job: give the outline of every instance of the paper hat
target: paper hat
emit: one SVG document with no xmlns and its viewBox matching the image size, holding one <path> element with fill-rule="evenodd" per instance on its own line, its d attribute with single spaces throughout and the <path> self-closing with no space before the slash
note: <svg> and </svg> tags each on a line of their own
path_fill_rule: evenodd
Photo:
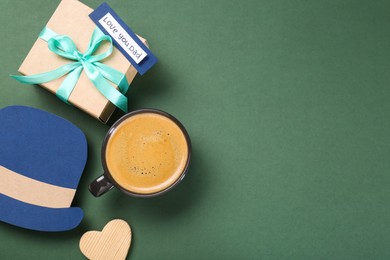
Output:
<svg viewBox="0 0 390 260">
<path fill-rule="evenodd" d="M 0 221 L 28 229 L 43 231 L 63 231 L 72 229 L 80 223 L 83 217 L 83 212 L 81 208 L 70 206 L 74 196 L 87 159 L 87 144 L 85 136 L 81 130 L 67 120 L 35 108 L 20 106 L 10 106 L 0 110 Z"/>
</svg>

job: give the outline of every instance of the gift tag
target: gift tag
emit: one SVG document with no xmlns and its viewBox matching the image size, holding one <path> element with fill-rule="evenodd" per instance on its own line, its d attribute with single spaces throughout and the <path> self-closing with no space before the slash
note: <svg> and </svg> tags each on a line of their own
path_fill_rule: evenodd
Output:
<svg viewBox="0 0 390 260">
<path fill-rule="evenodd" d="M 116 219 L 106 224 L 106 225 L 101 232 L 97 231 L 91 231 L 87 232 L 81 237 L 79 245 L 81 251 L 88 259 L 93 260 L 125 260 L 130 247 L 132 235 L 130 226 L 124 220 Z"/>
<path fill-rule="evenodd" d="M 119 16 L 107 3 L 103 3 L 89 15 L 94 22 L 104 33 L 112 38 L 114 44 L 129 61 L 140 74 L 142 75 L 154 65 L 158 60 L 150 50 L 125 23 Z"/>
</svg>

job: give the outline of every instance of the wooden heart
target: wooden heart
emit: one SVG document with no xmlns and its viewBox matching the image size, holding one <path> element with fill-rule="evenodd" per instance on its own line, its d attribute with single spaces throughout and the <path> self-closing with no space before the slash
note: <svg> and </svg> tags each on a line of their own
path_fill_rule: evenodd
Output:
<svg viewBox="0 0 390 260">
<path fill-rule="evenodd" d="M 102 231 L 103 232 L 95 231 L 88 231 L 81 237 L 79 245 L 81 251 L 88 259 L 93 260 L 122 260 L 126 259 L 127 254 L 130 247 L 132 234 L 130 226 L 124 220 L 116 219 L 106 224 Z"/>
</svg>

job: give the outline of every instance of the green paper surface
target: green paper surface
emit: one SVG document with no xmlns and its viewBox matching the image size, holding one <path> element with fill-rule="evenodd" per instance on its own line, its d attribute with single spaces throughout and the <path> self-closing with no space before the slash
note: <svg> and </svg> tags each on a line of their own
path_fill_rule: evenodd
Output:
<svg viewBox="0 0 390 260">
<path fill-rule="evenodd" d="M 62 233 L 39 233 L 0 223 L 0 259 L 85 259 L 78 247 L 80 236 L 88 230 L 101 230 L 107 222 L 116 218 L 125 219 L 132 227 L 133 239 L 128 259 L 390 259 L 390 221 L 390 101 L 390 1 L 302 1 L 253 1 L 215 1 L 107 0 L 109 4 L 134 31 L 146 38 L 159 62 L 143 76 L 135 79 L 128 94 L 130 110 L 149 107 L 165 110 L 178 118 L 186 127 L 192 139 L 193 151 L 192 165 L 183 182 L 168 194 L 152 199 L 131 198 L 116 190 L 96 199 L 88 191 L 88 184 L 101 174 L 100 148 L 108 127 L 77 109 L 59 101 L 54 95 L 38 86 L 20 84 L 8 76 L 15 73 L 59 2 L 50 0 L 22 1 L 2 0 L 0 21 L 2 25 L 0 89 L 0 107 L 17 104 L 40 108 L 70 120 L 85 132 L 89 146 L 89 158 L 73 204 L 84 209 L 85 216 L 80 226 L 73 231 Z M 83 0 L 93 9 L 101 2 Z"/>
</svg>

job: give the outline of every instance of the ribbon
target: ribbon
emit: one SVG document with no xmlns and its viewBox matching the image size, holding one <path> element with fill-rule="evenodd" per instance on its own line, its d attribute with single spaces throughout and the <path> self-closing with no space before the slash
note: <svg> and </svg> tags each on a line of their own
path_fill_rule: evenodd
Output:
<svg viewBox="0 0 390 260">
<path fill-rule="evenodd" d="M 67 75 L 61 85 L 56 92 L 56 96 L 69 105 L 68 100 L 80 76 L 83 69 L 87 76 L 102 95 L 122 111 L 127 112 L 127 98 L 123 94 L 127 92 L 129 85 L 124 74 L 117 70 L 101 63 L 100 61 L 108 57 L 113 52 L 112 38 L 104 34 L 100 29 L 96 27 L 92 35 L 87 51 L 84 54 L 78 51 L 76 45 L 70 37 L 65 35 L 59 35 L 50 29 L 45 27 L 38 37 L 48 42 L 48 47 L 51 51 L 60 56 L 73 61 L 58 68 L 48 72 L 27 76 L 10 76 L 23 83 L 30 84 L 39 84 L 51 81 L 61 77 Z M 94 53 L 104 41 L 108 41 L 110 44 L 107 50 L 101 54 L 93 55 Z M 112 82 L 118 86 L 119 90 L 113 87 L 108 81 Z"/>
</svg>

